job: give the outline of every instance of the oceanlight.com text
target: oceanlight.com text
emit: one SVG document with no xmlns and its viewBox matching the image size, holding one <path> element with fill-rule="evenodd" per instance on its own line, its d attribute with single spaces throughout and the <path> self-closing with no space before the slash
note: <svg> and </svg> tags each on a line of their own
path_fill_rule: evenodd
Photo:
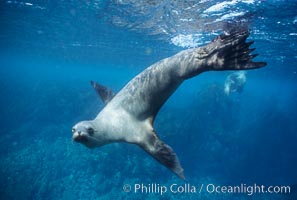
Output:
<svg viewBox="0 0 297 200">
<path fill-rule="evenodd" d="M 269 186 L 256 184 L 246 185 L 248 184 L 230 185 L 220 185 L 209 183 L 211 184 L 207 184 L 193 185 L 188 183 L 184 184 L 178 184 L 164 185 L 156 183 L 145 184 L 143 183 L 137 183 L 133 184 L 127 184 L 123 185 L 123 191 L 127 193 L 144 194 L 157 194 L 162 196 L 167 193 L 178 194 L 198 194 L 202 193 L 215 194 L 244 194 L 250 196 L 256 194 L 291 194 L 291 186 Z"/>
<path fill-rule="evenodd" d="M 254 194 L 263 194 L 267 193 L 272 194 L 290 194 L 291 190 L 290 186 L 269 186 L 253 184 L 253 185 L 240 184 L 239 186 L 221 186 L 213 184 L 210 184 L 206 185 L 206 191 L 209 193 L 215 193 L 220 194 L 220 193 L 224 194 L 231 193 L 242 194 L 246 194 L 250 196 Z"/>
</svg>

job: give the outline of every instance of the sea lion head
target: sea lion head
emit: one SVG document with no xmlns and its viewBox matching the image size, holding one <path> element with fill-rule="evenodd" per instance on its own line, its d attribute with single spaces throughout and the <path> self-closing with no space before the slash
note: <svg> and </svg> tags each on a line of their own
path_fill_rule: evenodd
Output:
<svg viewBox="0 0 297 200">
<path fill-rule="evenodd" d="M 91 122 L 93 121 L 82 121 L 73 126 L 72 131 L 73 134 L 72 139 L 75 141 L 83 144 L 90 148 L 98 146 L 98 142 L 96 138 L 94 136 L 97 131 L 95 125 Z"/>
</svg>

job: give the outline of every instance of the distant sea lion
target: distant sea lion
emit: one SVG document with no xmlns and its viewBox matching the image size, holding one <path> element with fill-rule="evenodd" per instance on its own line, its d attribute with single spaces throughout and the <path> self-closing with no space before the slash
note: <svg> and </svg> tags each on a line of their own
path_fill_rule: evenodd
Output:
<svg viewBox="0 0 297 200">
<path fill-rule="evenodd" d="M 224 90 L 225 94 L 228 95 L 231 93 L 236 93 L 234 92 L 241 93 L 243 91 L 245 83 L 246 83 L 246 72 L 244 71 L 238 71 L 240 72 L 235 72 L 227 76 L 226 81 L 225 79 Z"/>
<path fill-rule="evenodd" d="M 103 110 L 97 116 L 94 120 L 78 122 L 72 129 L 74 141 L 79 142 L 90 148 L 97 147 L 111 143 L 118 142 L 125 142 L 138 145 L 149 154 L 181 178 L 185 179 L 184 173 L 177 156 L 171 147 L 160 140 L 153 127 L 154 120 L 158 112 L 162 106 L 174 91 L 186 80 L 206 71 L 239 70 L 246 70 L 259 68 L 265 66 L 266 62 L 252 62 L 253 58 L 258 54 L 250 55 L 254 49 L 248 49 L 253 42 L 245 42 L 249 35 L 248 30 L 241 30 L 227 35 L 220 35 L 210 43 L 203 47 L 185 50 L 171 57 L 162 60 L 149 67 L 135 77 L 116 95 L 109 89 L 95 82 L 91 82 L 93 86 L 106 104 Z"/>
</svg>

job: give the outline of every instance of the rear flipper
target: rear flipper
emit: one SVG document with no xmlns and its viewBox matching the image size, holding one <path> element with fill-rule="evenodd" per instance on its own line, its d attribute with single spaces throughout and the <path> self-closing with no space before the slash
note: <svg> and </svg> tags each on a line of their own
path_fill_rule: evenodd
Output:
<svg viewBox="0 0 297 200">
<path fill-rule="evenodd" d="M 183 179 L 185 179 L 185 177 L 183 171 L 184 171 L 180 164 L 179 160 L 176 154 L 170 146 L 161 141 L 155 133 L 149 135 L 149 137 L 145 143 L 137 144 L 142 148 L 159 162 L 165 166 L 178 176 Z"/>
<path fill-rule="evenodd" d="M 206 46 L 201 48 L 199 54 L 197 55 L 198 59 L 204 56 L 206 68 L 208 70 L 244 70 L 260 68 L 265 66 L 267 64 L 264 62 L 255 62 L 251 61 L 259 54 L 250 54 L 256 49 L 252 49 L 248 48 L 253 44 L 253 40 L 252 42 L 245 42 L 249 35 L 249 30 L 240 30 L 235 32 L 232 32 L 228 35 L 220 35 L 209 44 Z"/>
<path fill-rule="evenodd" d="M 255 58 L 258 54 L 250 54 L 256 49 L 252 49 L 248 48 L 254 43 L 252 42 L 245 42 L 249 35 L 249 30 L 239 30 L 226 35 L 221 35 L 216 38 L 210 43 L 205 46 L 198 48 L 185 50 L 175 55 L 174 63 L 179 63 L 180 68 L 173 70 L 178 73 L 176 75 L 184 80 L 195 76 L 203 72 L 213 70 L 217 71 L 228 70 L 244 70 L 260 68 L 265 66 L 267 64 L 264 62 L 253 62 L 253 58 Z"/>
</svg>

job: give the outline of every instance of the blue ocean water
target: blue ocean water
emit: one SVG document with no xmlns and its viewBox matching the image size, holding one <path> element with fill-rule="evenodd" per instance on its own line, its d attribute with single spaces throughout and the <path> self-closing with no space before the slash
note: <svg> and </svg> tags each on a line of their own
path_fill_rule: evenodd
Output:
<svg viewBox="0 0 297 200">
<path fill-rule="evenodd" d="M 185 1 L 107 0 L 85 1 L 7 1 L 0 1 L 0 118 L 1 126 L 0 149 L 0 199 L 293 199 L 297 199 L 297 56 L 297 2 L 292 0 L 277 0 Z M 93 119 L 104 106 L 89 82 L 93 79 L 117 92 L 132 78 L 153 63 L 187 48 L 202 46 L 229 28 L 244 25 L 249 27 L 256 52 L 260 54 L 255 60 L 269 63 L 265 68 L 246 72 L 247 80 L 243 93 L 226 96 L 224 92 L 224 81 L 231 72 L 206 72 L 182 84 L 161 109 L 155 122 L 155 128 L 160 138 L 175 150 L 185 171 L 186 181 L 181 180 L 135 145 L 121 143 L 108 145 L 94 149 L 89 149 L 78 143 L 73 143 L 71 129 L 74 124 L 82 120 Z M 254 184 L 277 187 L 274 193 L 250 192 L 246 190 L 241 192 L 211 192 L 211 186 L 253 186 Z M 285 194 L 277 190 L 282 186 L 290 186 L 290 193 Z M 170 186 L 180 186 L 180 191 L 170 191 Z M 139 184 L 147 187 L 143 191 L 134 189 Z M 160 190 L 153 190 L 157 188 L 167 188 L 167 192 L 161 195 Z M 130 193 L 124 190 L 128 183 L 131 188 Z M 186 189 L 195 187 L 196 191 Z"/>
</svg>

